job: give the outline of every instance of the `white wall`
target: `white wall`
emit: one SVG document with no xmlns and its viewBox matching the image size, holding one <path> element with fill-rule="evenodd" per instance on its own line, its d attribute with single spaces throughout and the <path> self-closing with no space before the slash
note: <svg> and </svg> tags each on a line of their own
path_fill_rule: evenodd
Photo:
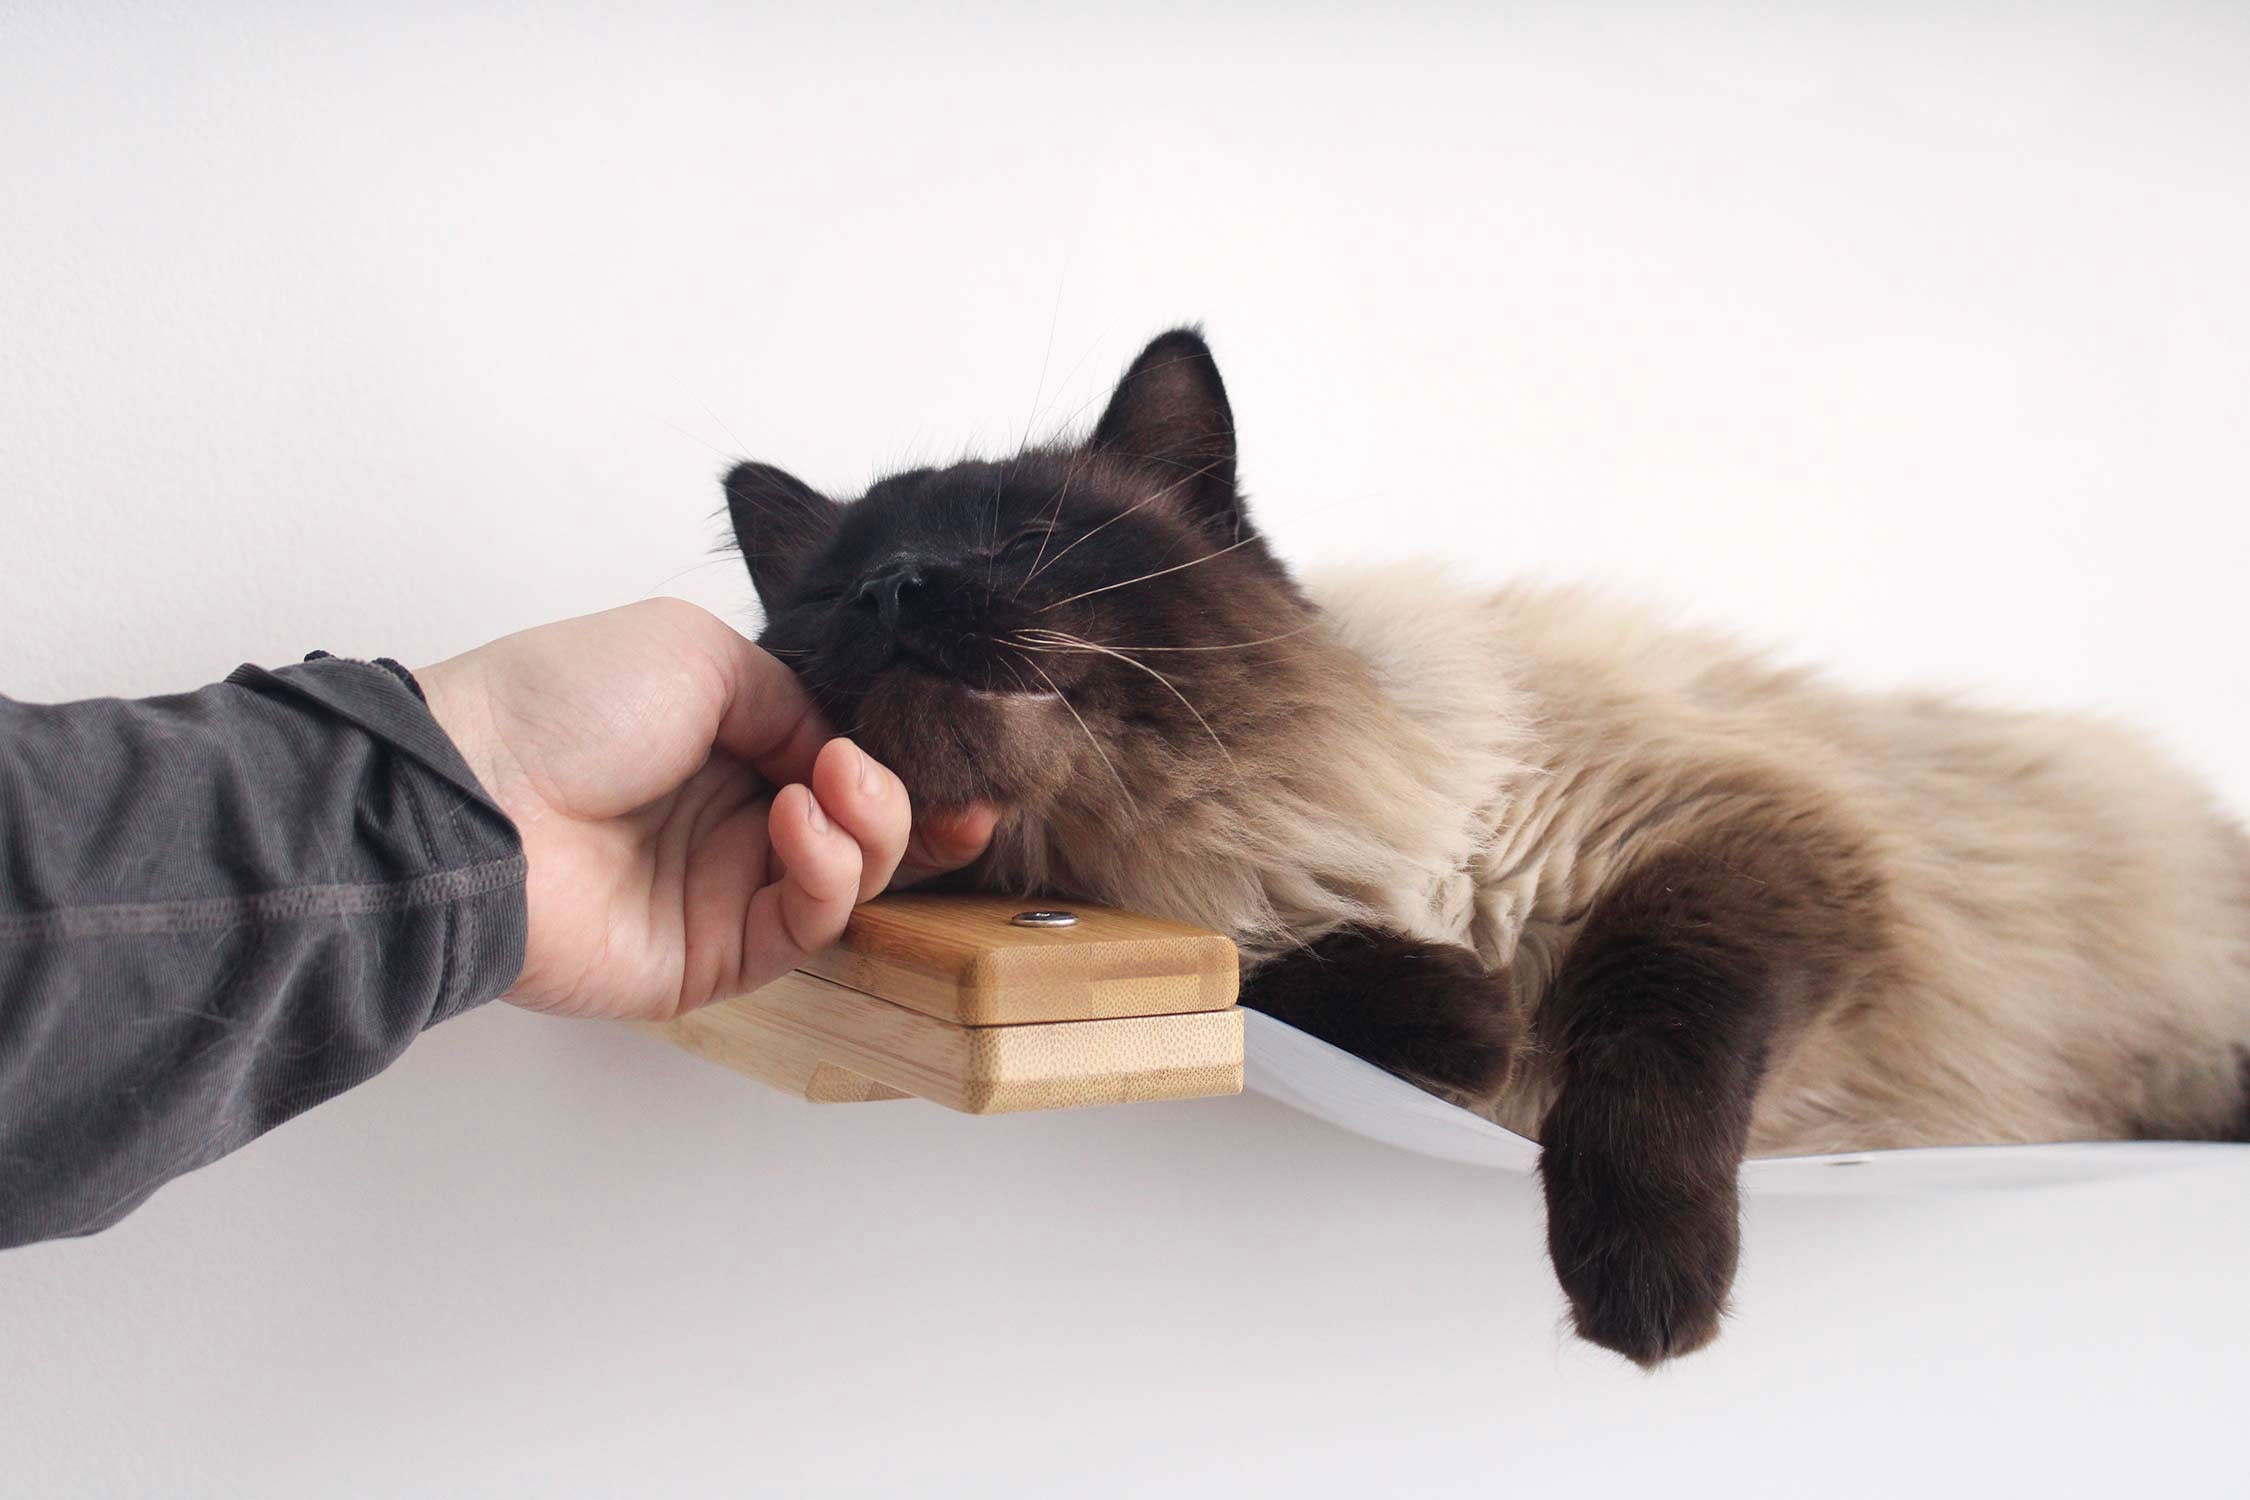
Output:
<svg viewBox="0 0 2250 1500">
<path fill-rule="evenodd" d="M 0 15 L 0 688 L 25 699 L 181 687 L 315 647 L 425 661 L 518 625 L 663 591 L 746 613 L 735 564 L 708 561 L 717 470 L 744 448 L 842 488 L 899 459 L 1005 442 L 1083 411 L 1148 332 L 1205 318 L 1238 402 L 1248 480 L 1286 554 L 1303 559 L 1442 548 L 1482 571 L 1619 579 L 1869 680 L 1936 679 L 2113 708 L 2143 721 L 2250 807 L 2242 590 L 2250 562 L 2250 18 L 2238 7 L 1748 9 L 1523 5 L 1473 22 L 1438 7 L 1200 8 L 897 10 L 464 6 L 90 7 L 15 0 Z M 0 1256 L 0 1489 L 26 1494 L 1252 1493 L 1285 1479 L 1300 1493 L 1800 1492 L 2234 1489 L 2250 1370 L 2250 1166 L 2032 1195 L 1755 1205 L 1735 1324 L 1717 1348 L 1649 1379 L 1565 1339 L 1525 1186 L 1375 1147 L 1251 1099 L 981 1122 L 915 1104 L 826 1111 L 778 1097 L 627 1033 L 493 1009 L 435 1031 L 390 1075 L 185 1181 L 106 1236 Z"/>
</svg>

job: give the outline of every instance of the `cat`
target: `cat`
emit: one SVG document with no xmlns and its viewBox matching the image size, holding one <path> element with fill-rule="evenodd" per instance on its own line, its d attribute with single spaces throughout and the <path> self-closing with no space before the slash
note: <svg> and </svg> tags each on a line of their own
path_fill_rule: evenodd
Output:
<svg viewBox="0 0 2250 1500">
<path fill-rule="evenodd" d="M 843 504 L 769 464 L 742 463 L 724 478 L 728 514 L 767 622 L 759 641 L 797 671 L 833 723 L 899 772 L 919 805 L 997 804 L 1005 814 L 973 885 L 1083 899 L 1180 918 L 1230 933 L 1243 952 L 1243 1001 L 1540 1142 L 1550 1255 L 1580 1335 L 1648 1366 L 1701 1347 L 1717 1334 L 1738 1261 L 1737 1169 L 1744 1156 L 2106 1138 L 2244 1138 L 2250 1033 L 2250 842 L 2203 788 L 2132 737 L 2097 720 L 1968 709 L 1936 696 L 1855 694 L 1582 592 L 1467 586 L 1430 567 L 1293 577 L 1252 522 L 1237 482 L 1234 419 L 1214 358 L 1196 329 L 1160 335 L 1131 363 L 1087 440 L 893 475 Z"/>
</svg>

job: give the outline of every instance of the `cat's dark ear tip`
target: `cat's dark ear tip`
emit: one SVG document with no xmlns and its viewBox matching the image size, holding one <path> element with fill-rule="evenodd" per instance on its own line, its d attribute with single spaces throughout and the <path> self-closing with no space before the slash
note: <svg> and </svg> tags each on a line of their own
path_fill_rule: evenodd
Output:
<svg viewBox="0 0 2250 1500">
<path fill-rule="evenodd" d="M 825 541 L 835 524 L 838 505 L 785 471 L 753 460 L 735 464 L 721 479 L 734 535 L 761 601 L 770 613 L 788 580 Z"/>
<path fill-rule="evenodd" d="M 1206 340 L 1200 323 L 1187 323 L 1158 334 L 1141 349 L 1120 381 L 1119 397 L 1125 396 L 1128 388 L 1193 392 L 1210 404 L 1223 405 L 1225 400 L 1216 360 Z"/>
<path fill-rule="evenodd" d="M 773 472 L 772 466 L 744 459 L 731 465 L 721 479 L 722 490 L 731 497 L 746 489 L 758 479 Z"/>
<path fill-rule="evenodd" d="M 1145 361 L 1152 356 L 1169 355 L 1175 357 L 1212 356 L 1201 322 L 1193 322 L 1176 326 L 1156 335 L 1143 350 L 1141 359 Z"/>
</svg>

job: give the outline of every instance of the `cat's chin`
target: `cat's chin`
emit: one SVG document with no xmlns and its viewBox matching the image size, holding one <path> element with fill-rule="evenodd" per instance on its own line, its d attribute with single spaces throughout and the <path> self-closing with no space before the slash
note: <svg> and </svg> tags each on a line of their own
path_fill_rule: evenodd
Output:
<svg viewBox="0 0 2250 1500">
<path fill-rule="evenodd" d="M 1006 691 L 977 687 L 915 668 L 883 672 L 843 720 L 856 726 L 855 738 L 866 751 L 898 774 L 918 808 L 951 809 L 982 801 L 1008 808 L 1043 807 L 1068 782 L 1078 745 L 1069 737 L 1078 733 L 1067 702 L 1058 691 Z"/>
</svg>

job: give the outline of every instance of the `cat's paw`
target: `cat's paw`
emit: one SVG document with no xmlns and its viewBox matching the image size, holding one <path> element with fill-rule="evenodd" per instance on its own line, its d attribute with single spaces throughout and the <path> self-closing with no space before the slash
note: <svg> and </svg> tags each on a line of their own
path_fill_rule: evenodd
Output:
<svg viewBox="0 0 2250 1500">
<path fill-rule="evenodd" d="M 1608 1189 L 1577 1196 L 1560 1208 L 1550 1180 L 1549 1250 L 1580 1336 L 1649 1368 L 1706 1346 L 1718 1335 L 1737 1265 L 1739 1246 L 1738 1212 L 1733 1188 L 1680 1195 L 1648 1183 L 1613 1179 Z"/>
<path fill-rule="evenodd" d="M 1464 950 L 1434 946 L 1420 951 L 1410 971 L 1372 999 L 1364 1033 L 1353 1050 L 1433 1094 L 1472 1108 L 1494 1100 L 1511 1081 L 1525 1042 L 1522 1020 L 1495 979 L 1473 955 Z"/>
<path fill-rule="evenodd" d="M 1511 1001 L 1505 974 L 1491 972 L 1467 949 L 1357 928 L 1340 930 L 1275 961 L 1247 982 L 1241 1002 L 1388 1070 L 1438 1096 L 1473 1107 L 1488 1103 L 1508 1085 L 1525 1043 L 1525 1020 Z"/>
</svg>

